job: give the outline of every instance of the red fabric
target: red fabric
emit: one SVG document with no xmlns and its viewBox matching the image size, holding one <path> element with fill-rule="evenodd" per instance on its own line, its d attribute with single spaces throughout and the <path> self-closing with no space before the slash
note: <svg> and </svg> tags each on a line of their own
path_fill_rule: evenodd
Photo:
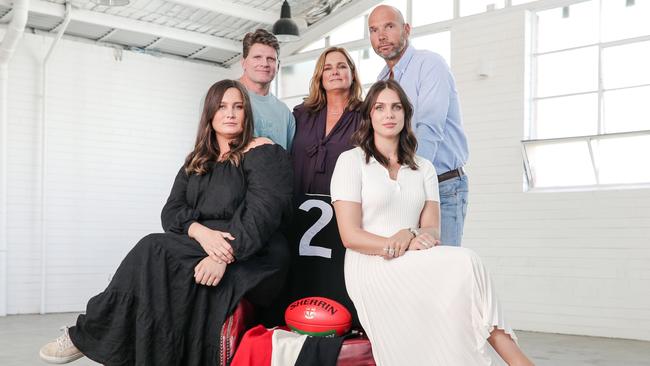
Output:
<svg viewBox="0 0 650 366">
<path fill-rule="evenodd" d="M 372 348 L 368 339 L 364 335 L 363 337 L 351 338 L 347 339 L 344 341 L 339 354 L 337 362 L 337 366 L 372 366 L 376 365 L 372 355 Z"/>
<path fill-rule="evenodd" d="M 233 312 L 225 321 L 220 334 L 220 366 L 228 366 L 232 359 L 239 343 L 244 334 L 251 324 L 254 314 L 253 306 L 245 299 L 242 299 Z"/>
<path fill-rule="evenodd" d="M 280 327 L 272 329 L 267 329 L 262 325 L 258 325 L 246 332 L 241 341 L 230 366 L 270 366 L 272 354 L 272 337 L 275 329 L 279 329 L 290 330 L 285 327 Z M 343 343 L 338 359 L 337 366 L 374 366 L 375 364 L 372 355 L 372 349 L 369 340 L 364 336 L 346 339 Z"/>
<path fill-rule="evenodd" d="M 272 353 L 272 340 L 273 330 L 268 330 L 263 325 L 259 325 L 246 332 L 240 343 L 236 353 L 230 365 L 233 366 L 248 366 L 253 365 L 266 366 L 270 366 Z"/>
</svg>

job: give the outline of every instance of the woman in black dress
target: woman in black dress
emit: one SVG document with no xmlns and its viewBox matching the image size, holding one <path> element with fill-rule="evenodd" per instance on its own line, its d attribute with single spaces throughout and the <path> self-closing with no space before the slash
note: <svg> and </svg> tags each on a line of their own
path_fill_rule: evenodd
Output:
<svg viewBox="0 0 650 366">
<path fill-rule="evenodd" d="M 51 363 L 65 363 L 86 356 L 104 365 L 216 365 L 219 361 L 219 331 L 225 319 L 244 295 L 255 288 L 255 292 L 264 291 L 265 282 L 275 288 L 274 277 L 285 271 L 289 256 L 286 241 L 277 231 L 290 214 L 292 197 L 292 170 L 287 154 L 281 147 L 264 138 L 253 139 L 253 122 L 250 102 L 245 88 L 238 81 L 224 80 L 214 84 L 207 93 L 194 150 L 187 157 L 174 182 L 170 196 L 162 211 L 162 223 L 165 233 L 147 235 L 133 248 L 120 265 L 107 289 L 89 300 L 86 313 L 56 341 L 45 345 L 40 352 L 41 358 Z"/>
</svg>

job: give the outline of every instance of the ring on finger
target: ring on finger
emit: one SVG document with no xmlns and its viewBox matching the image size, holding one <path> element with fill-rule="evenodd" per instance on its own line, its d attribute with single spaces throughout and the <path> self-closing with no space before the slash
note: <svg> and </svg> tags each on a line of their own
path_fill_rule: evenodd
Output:
<svg viewBox="0 0 650 366">
<path fill-rule="evenodd" d="M 389 248 L 388 251 L 388 255 L 393 256 L 395 255 L 395 249 L 393 248 Z"/>
</svg>

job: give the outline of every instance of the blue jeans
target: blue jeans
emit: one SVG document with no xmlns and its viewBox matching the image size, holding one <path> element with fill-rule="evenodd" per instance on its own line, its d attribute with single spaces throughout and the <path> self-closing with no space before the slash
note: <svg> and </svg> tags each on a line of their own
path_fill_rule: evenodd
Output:
<svg viewBox="0 0 650 366">
<path fill-rule="evenodd" d="M 465 217 L 467 212 L 468 198 L 468 178 L 466 175 L 450 179 L 439 184 L 441 219 L 441 245 L 460 246 L 461 244 Z"/>
</svg>

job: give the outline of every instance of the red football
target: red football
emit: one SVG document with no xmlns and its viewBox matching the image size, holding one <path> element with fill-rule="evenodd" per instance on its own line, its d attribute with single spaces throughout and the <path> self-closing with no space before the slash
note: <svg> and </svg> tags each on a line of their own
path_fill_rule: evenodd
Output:
<svg viewBox="0 0 650 366">
<path fill-rule="evenodd" d="M 349 331 L 351 324 L 351 314 L 343 305 L 333 300 L 322 297 L 307 297 L 296 301 L 289 305 L 285 312 L 285 319 L 287 326 L 297 333 L 315 336 L 341 336 Z"/>
</svg>

